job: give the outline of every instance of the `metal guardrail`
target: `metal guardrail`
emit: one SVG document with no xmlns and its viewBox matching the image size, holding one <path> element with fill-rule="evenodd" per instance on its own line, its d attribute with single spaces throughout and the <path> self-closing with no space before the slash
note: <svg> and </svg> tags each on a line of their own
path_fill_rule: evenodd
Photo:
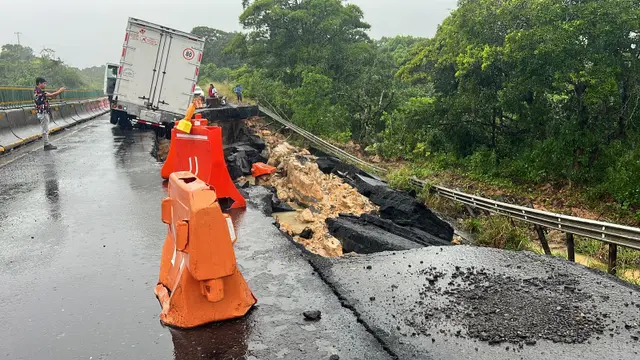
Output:
<svg viewBox="0 0 640 360">
<path fill-rule="evenodd" d="M 581 218 L 534 209 L 502 202 L 464 193 L 435 185 L 431 185 L 423 181 L 413 178 L 410 183 L 420 188 L 427 188 L 431 191 L 441 196 L 467 205 L 494 213 L 507 216 L 511 218 L 567 233 L 598 240 L 609 244 L 622 246 L 634 249 L 640 250 L 640 228 L 636 228 L 622 225 Z M 281 124 L 297 133 L 313 143 L 321 150 L 351 164 L 372 172 L 380 176 L 386 175 L 388 170 L 374 165 L 356 157 L 282 118 L 274 111 L 260 104 L 259 110 Z"/>
<path fill-rule="evenodd" d="M 471 195 L 439 186 L 430 186 L 426 183 L 417 179 L 411 179 L 412 184 L 421 187 L 428 187 L 435 193 L 441 196 L 476 208 L 503 215 L 522 221 L 576 235 L 594 239 L 613 244 L 640 250 L 640 229 L 632 227 L 559 214 L 515 205 Z"/>
<path fill-rule="evenodd" d="M 3 110 L 19 108 L 33 106 L 33 95 L 34 87 L 0 86 L 0 109 Z M 100 90 L 68 89 L 63 93 L 59 95 L 56 99 L 51 99 L 49 103 L 54 103 L 92 99 L 104 96 L 103 92 Z"/>
</svg>

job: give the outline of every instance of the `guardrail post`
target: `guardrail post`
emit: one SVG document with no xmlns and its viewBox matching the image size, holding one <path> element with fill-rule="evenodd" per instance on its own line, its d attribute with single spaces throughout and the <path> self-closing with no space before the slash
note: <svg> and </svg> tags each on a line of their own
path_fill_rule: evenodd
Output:
<svg viewBox="0 0 640 360">
<path fill-rule="evenodd" d="M 575 262 L 575 250 L 574 235 L 570 233 L 567 233 L 566 236 L 567 256 L 568 260 L 572 262 Z"/>
<path fill-rule="evenodd" d="M 616 275 L 617 269 L 617 245 L 615 244 L 609 244 L 609 251 L 608 266 L 608 270 L 609 274 Z"/>
<path fill-rule="evenodd" d="M 542 226 L 535 224 L 535 228 L 544 251 L 546 255 L 552 255 L 551 250 L 548 243 L 544 232 L 544 228 Z"/>
</svg>

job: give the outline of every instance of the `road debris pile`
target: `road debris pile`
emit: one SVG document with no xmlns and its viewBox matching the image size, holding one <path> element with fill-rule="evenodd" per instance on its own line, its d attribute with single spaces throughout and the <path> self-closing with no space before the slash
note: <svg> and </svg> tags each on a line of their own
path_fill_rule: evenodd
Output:
<svg viewBox="0 0 640 360">
<path fill-rule="evenodd" d="M 538 340 L 544 339 L 559 343 L 573 344 L 586 342 L 593 336 L 598 337 L 604 333 L 608 315 L 594 312 L 596 299 L 590 294 L 583 293 L 576 279 L 560 273 L 542 277 L 519 279 L 473 267 L 462 268 L 456 265 L 454 273 L 446 274 L 433 267 L 421 270 L 419 274 L 424 277 L 425 283 L 419 292 L 420 298 L 406 323 L 425 335 L 442 321 L 458 323 L 468 330 L 466 334 L 460 331 L 442 330 L 458 337 L 468 336 L 495 345 L 502 343 L 513 343 L 521 348 L 527 345 L 535 345 Z M 430 300 L 443 295 L 449 298 L 448 304 L 426 308 L 422 305 L 428 302 L 435 304 Z"/>
<path fill-rule="evenodd" d="M 306 150 L 297 148 L 284 141 L 271 149 L 268 164 L 279 169 L 276 174 L 261 177 L 256 183 L 277 188 L 277 198 L 284 202 L 288 202 L 300 207 L 296 218 L 298 222 L 305 224 L 305 236 L 299 236 L 303 233 L 295 231 L 294 227 L 284 219 L 277 218 L 281 229 L 286 232 L 312 252 L 324 256 L 341 256 L 343 251 L 340 242 L 329 234 L 325 221 L 329 218 L 335 218 L 341 213 L 346 213 L 358 215 L 376 211 L 377 207 L 355 189 L 342 181 L 339 177 L 322 173 L 319 169 L 314 157 Z"/>
<path fill-rule="evenodd" d="M 234 144 L 224 146 L 224 153 L 228 171 L 233 180 L 236 180 L 243 176 L 247 176 L 251 175 L 251 169 L 253 164 L 267 161 L 266 154 L 264 151 L 265 148 L 264 143 L 232 143 Z"/>
<path fill-rule="evenodd" d="M 413 197 L 406 193 L 394 190 L 358 168 L 322 154 L 315 156 L 307 150 L 295 147 L 288 143 L 283 135 L 266 129 L 262 120 L 257 117 L 243 121 L 229 121 L 219 120 L 211 123 L 223 128 L 224 157 L 230 176 L 249 196 L 265 214 L 282 213 L 275 216 L 279 227 L 310 251 L 319 255 L 332 257 L 341 256 L 344 252 L 368 253 L 390 250 L 402 250 L 434 245 L 450 245 L 454 230 Z M 278 173 L 257 177 L 255 184 L 265 189 L 255 189 L 251 175 L 252 166 L 257 163 L 265 163 L 276 168 Z M 163 149 L 168 149 L 168 143 L 159 140 L 157 158 L 162 158 Z"/>
<path fill-rule="evenodd" d="M 317 162 L 324 173 L 339 175 L 344 181 L 357 189 L 359 193 L 367 197 L 375 204 L 379 206 L 379 217 L 364 213 L 361 217 L 345 216 L 327 220 L 330 233 L 341 241 L 346 252 L 367 253 L 398 250 L 406 250 L 418 247 L 435 245 L 440 246 L 450 245 L 453 238 L 453 229 L 449 224 L 442 220 L 422 203 L 408 193 L 392 189 L 385 183 L 380 181 L 351 165 L 346 164 L 335 158 L 327 156 L 319 157 Z"/>
<path fill-rule="evenodd" d="M 277 167 L 280 174 L 260 180 L 260 184 L 266 184 L 277 188 L 277 197 L 286 202 L 294 203 L 304 208 L 297 216 L 298 221 L 315 225 L 309 226 L 314 240 L 324 237 L 324 241 L 334 245 L 336 238 L 341 242 L 343 252 L 368 253 L 392 250 L 402 250 L 434 245 L 450 245 L 453 235 L 453 228 L 409 194 L 391 189 L 388 185 L 354 166 L 313 149 L 311 153 L 305 149 L 299 149 L 286 142 L 283 136 L 266 129 L 259 118 L 247 121 L 247 127 L 261 136 L 268 145 L 269 165 Z M 280 224 L 283 230 L 293 235 L 300 235 L 284 220 Z M 305 243 L 304 237 L 297 237 L 296 241 Z"/>
</svg>

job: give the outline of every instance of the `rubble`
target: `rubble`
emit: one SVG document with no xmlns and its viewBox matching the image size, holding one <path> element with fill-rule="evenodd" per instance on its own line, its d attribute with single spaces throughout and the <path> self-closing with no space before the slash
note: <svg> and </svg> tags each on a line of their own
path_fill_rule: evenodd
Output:
<svg viewBox="0 0 640 360">
<path fill-rule="evenodd" d="M 361 254 L 368 254 L 386 251 L 406 250 L 423 247 L 422 245 L 399 236 L 385 231 L 373 225 L 368 224 L 356 216 L 346 215 L 341 215 L 337 218 L 329 218 L 326 220 L 330 234 L 339 239 L 342 245 L 344 253 L 354 252 Z"/>
<path fill-rule="evenodd" d="M 310 251 L 323 256 L 342 256 L 342 248 L 340 242 L 329 234 L 325 220 L 336 217 L 341 213 L 349 213 L 357 215 L 377 210 L 376 206 L 337 176 L 324 174 L 319 168 L 313 156 L 306 150 L 298 149 L 286 142 L 277 142 L 269 151 L 269 157 L 268 164 L 279 168 L 276 174 L 261 177 L 260 184 L 277 188 L 277 196 L 281 201 L 295 204 L 301 207 L 295 218 L 297 222 L 302 223 L 311 230 L 313 235 L 310 239 L 306 239 L 294 230 L 292 224 L 288 224 L 286 219 L 276 216 L 284 231 L 288 232 L 295 240 L 303 245 Z"/>
<path fill-rule="evenodd" d="M 374 215 L 365 213 L 358 217 L 347 214 L 341 214 L 337 219 L 327 219 L 329 233 L 341 241 L 345 252 L 367 253 L 371 253 L 390 250 L 406 250 L 426 246 L 444 246 L 451 245 L 451 243 L 430 234 L 414 227 L 403 227 L 387 219 L 384 219 Z"/>
<path fill-rule="evenodd" d="M 402 226 L 408 226 L 417 228 L 427 233 L 432 234 L 448 242 L 453 240 L 454 231 L 451 225 L 441 219 L 421 202 L 409 194 L 404 192 L 395 190 L 374 180 L 355 174 L 357 175 L 351 175 L 358 190 L 361 194 L 367 197 L 375 204 L 380 206 L 380 216 Z"/>
</svg>

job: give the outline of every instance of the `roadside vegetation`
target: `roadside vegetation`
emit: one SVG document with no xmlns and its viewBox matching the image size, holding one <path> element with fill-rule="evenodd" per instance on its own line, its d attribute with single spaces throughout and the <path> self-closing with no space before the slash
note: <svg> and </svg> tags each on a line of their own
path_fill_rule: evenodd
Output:
<svg viewBox="0 0 640 360">
<path fill-rule="evenodd" d="M 59 58 L 54 58 L 54 51 L 45 49 L 41 52 L 40 56 L 36 56 L 31 48 L 15 44 L 6 44 L 2 46 L 0 53 L 0 86 L 8 86 L 31 87 L 35 87 L 35 78 L 39 76 L 46 78 L 50 86 L 60 87 L 64 86 L 70 89 L 102 89 L 105 70 L 104 65 L 81 70 L 67 65 Z"/>
<path fill-rule="evenodd" d="M 410 176 L 500 200 L 571 215 L 640 226 L 640 37 L 640 3 L 634 0 L 524 1 L 461 0 L 432 38 L 399 37 L 371 39 L 368 34 L 369 26 L 360 7 L 337 0 L 312 0 L 296 2 L 277 0 L 243 0 L 244 10 L 239 20 L 244 29 L 243 33 L 228 33 L 200 26 L 193 31 L 208 38 L 201 77 L 219 84 L 242 84 L 247 96 L 271 106 L 298 125 L 338 144 L 357 143 L 364 152 L 359 155 L 381 158 L 383 165 L 395 170 L 389 181 L 398 188 L 408 188 Z M 464 217 L 460 225 L 474 234 L 477 244 L 514 250 L 540 250 L 531 226 L 481 213 L 471 218 L 464 207 L 424 192 L 418 195 L 434 208 L 454 217 Z M 576 250 L 597 268 L 606 260 L 606 246 L 599 242 L 577 238 Z M 620 275 L 626 276 L 640 265 L 640 252 L 621 248 L 618 259 Z M 555 254 L 563 254 L 561 238 L 553 248 Z"/>
<path fill-rule="evenodd" d="M 368 35 L 369 25 L 359 7 L 336 0 L 312 0 L 301 2 L 247 0 L 240 20 L 244 33 L 228 33 L 200 26 L 192 31 L 208 38 L 201 77 L 220 83 L 243 84 L 247 96 L 272 105 L 296 123 L 317 134 L 341 142 L 354 141 L 369 153 L 416 164 L 437 164 L 440 169 L 461 170 L 475 180 L 529 187 L 543 185 L 580 188 L 581 197 L 596 202 L 610 203 L 640 221 L 640 45 L 640 6 L 636 0 L 590 0 L 577 2 L 462 0 L 432 38 L 398 37 L 372 40 Z"/>
</svg>

